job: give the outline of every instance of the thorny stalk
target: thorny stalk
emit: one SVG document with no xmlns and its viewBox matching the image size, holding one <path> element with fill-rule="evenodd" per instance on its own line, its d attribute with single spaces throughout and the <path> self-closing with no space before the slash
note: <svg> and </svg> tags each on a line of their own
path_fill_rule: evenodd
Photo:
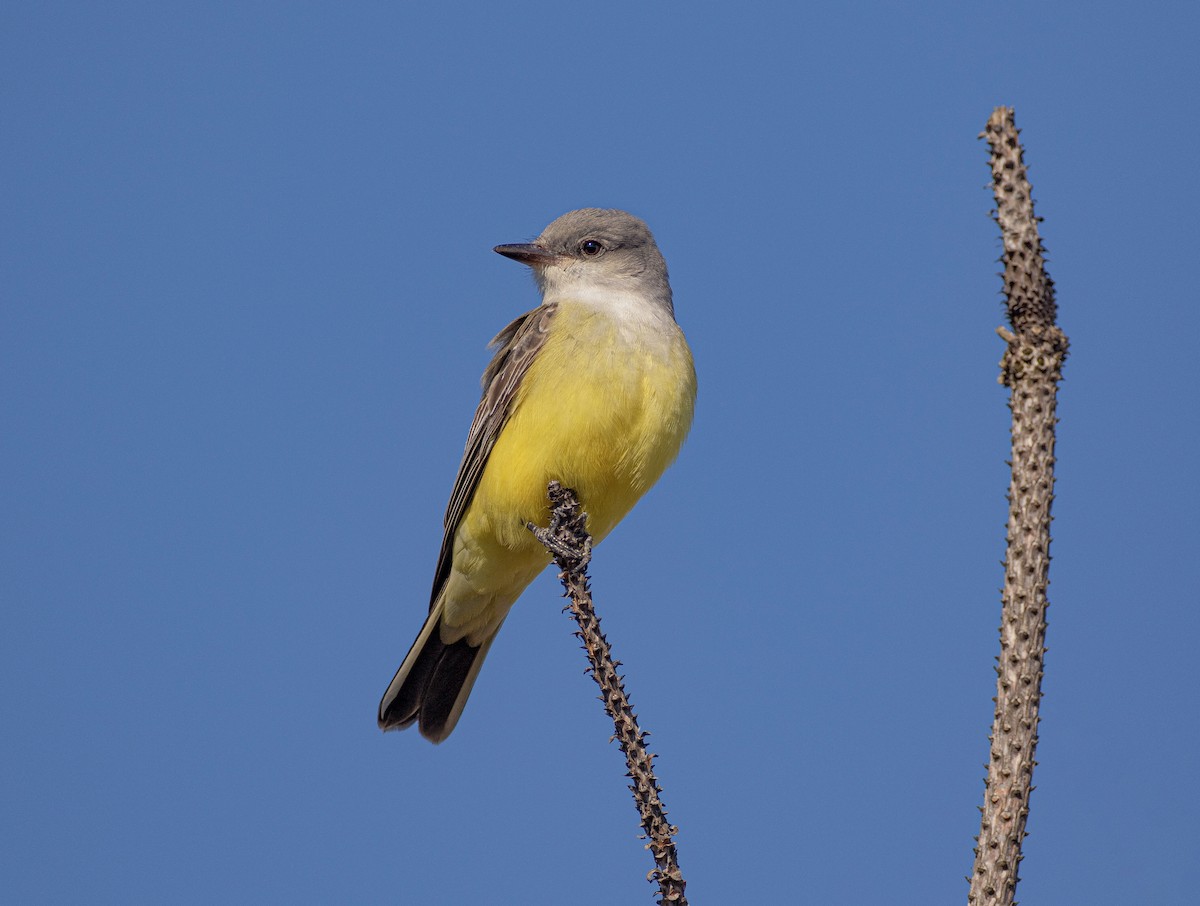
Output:
<svg viewBox="0 0 1200 906">
<path fill-rule="evenodd" d="M 993 112 L 981 137 L 988 140 L 996 206 L 995 218 L 1003 235 L 1004 292 L 1011 330 L 997 329 L 1007 345 L 1001 364 L 1000 382 L 1010 389 L 1012 455 L 1007 541 L 994 718 L 984 800 L 968 900 L 972 906 L 1013 906 L 1032 786 L 1044 665 L 1051 512 L 1054 487 L 1056 396 L 1069 341 L 1055 323 L 1057 312 L 1053 284 L 1046 271 L 1032 197 L 1012 108 L 1000 107 Z"/>
<path fill-rule="evenodd" d="M 590 663 L 590 671 L 601 690 L 601 699 L 614 725 L 615 736 L 626 759 L 630 786 L 656 866 L 648 875 L 648 880 L 657 881 L 661 895 L 660 905 L 687 906 L 684 880 L 680 871 L 674 837 L 679 829 L 669 823 L 653 767 L 653 758 L 645 744 L 645 733 L 640 729 L 606 638 L 602 632 L 592 604 L 587 568 L 590 562 L 592 543 L 586 528 L 586 518 L 573 491 L 552 480 L 548 487 L 552 516 L 549 527 L 544 529 L 530 523 L 528 527 L 550 552 L 560 569 L 560 579 L 570 600 L 569 608 L 579 627 L 577 635 L 582 641 Z"/>
</svg>

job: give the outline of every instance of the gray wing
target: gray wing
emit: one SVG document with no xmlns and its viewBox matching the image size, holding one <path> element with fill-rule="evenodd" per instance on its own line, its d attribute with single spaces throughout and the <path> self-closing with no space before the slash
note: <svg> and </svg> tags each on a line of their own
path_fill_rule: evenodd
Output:
<svg viewBox="0 0 1200 906">
<path fill-rule="evenodd" d="M 464 453 L 446 511 L 444 522 L 445 529 L 431 596 L 431 608 L 449 574 L 453 552 L 453 539 L 462 518 L 471 501 L 493 447 L 511 412 L 521 381 L 547 338 L 549 326 L 557 310 L 557 304 L 551 303 L 521 315 L 501 331 L 488 346 L 498 349 L 482 377 L 483 393 L 468 434 Z"/>
</svg>

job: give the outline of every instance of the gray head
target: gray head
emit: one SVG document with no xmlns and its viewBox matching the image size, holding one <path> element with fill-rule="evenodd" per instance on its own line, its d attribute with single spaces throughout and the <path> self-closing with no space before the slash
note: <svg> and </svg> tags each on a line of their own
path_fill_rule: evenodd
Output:
<svg viewBox="0 0 1200 906">
<path fill-rule="evenodd" d="M 623 211 L 588 208 L 570 212 L 553 221 L 533 243 L 496 246 L 494 251 L 530 266 L 545 298 L 616 294 L 641 295 L 672 310 L 671 294 L 665 262 L 649 230 L 643 221 Z"/>
</svg>

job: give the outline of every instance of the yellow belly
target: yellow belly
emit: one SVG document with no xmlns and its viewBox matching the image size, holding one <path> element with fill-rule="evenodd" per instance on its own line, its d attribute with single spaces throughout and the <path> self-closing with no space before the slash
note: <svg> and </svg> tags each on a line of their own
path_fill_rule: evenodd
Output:
<svg viewBox="0 0 1200 906">
<path fill-rule="evenodd" d="M 696 385 L 692 359 L 682 333 L 670 320 L 649 325 L 622 323 L 603 308 L 561 301 L 548 338 L 523 381 L 508 421 L 497 440 L 473 498 L 456 532 L 452 568 L 444 593 L 443 636 L 447 642 L 467 635 L 475 645 L 496 629 L 522 591 L 550 561 L 547 552 L 525 527 L 527 522 L 546 525 L 550 516 L 545 487 L 554 478 L 578 493 L 594 541 L 600 542 L 658 479 L 677 454 L 691 423 Z"/>
</svg>

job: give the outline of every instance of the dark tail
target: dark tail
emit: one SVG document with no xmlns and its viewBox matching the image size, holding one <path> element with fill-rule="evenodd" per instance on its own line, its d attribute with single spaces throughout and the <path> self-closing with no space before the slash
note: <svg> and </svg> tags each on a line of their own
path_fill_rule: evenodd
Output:
<svg viewBox="0 0 1200 906">
<path fill-rule="evenodd" d="M 458 722 L 479 670 L 495 636 L 495 631 L 479 646 L 471 646 L 464 638 L 448 644 L 441 640 L 441 601 L 436 605 L 381 700 L 378 718 L 379 726 L 384 730 L 403 729 L 418 722 L 420 734 L 435 743 L 439 743 L 449 736 Z"/>
</svg>

